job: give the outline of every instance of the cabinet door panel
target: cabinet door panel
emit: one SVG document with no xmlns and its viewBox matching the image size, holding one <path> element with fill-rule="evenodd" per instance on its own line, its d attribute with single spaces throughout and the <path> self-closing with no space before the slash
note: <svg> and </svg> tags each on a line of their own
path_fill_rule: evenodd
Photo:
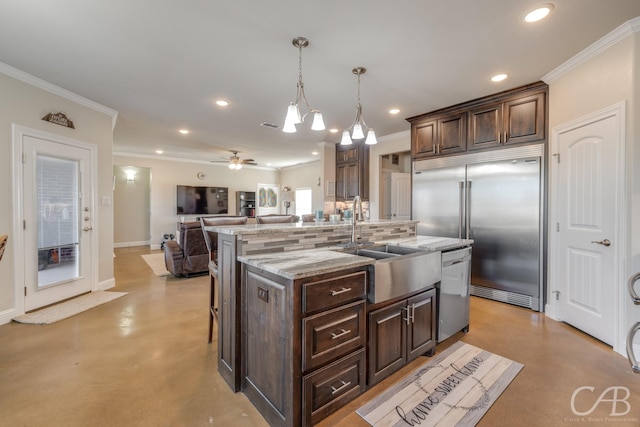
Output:
<svg viewBox="0 0 640 427">
<path fill-rule="evenodd" d="M 412 157 L 424 157 L 433 156 L 437 153 L 435 152 L 436 138 L 436 128 L 437 122 L 435 120 L 418 124 L 414 126 L 413 133 L 413 141 L 412 148 L 413 150 Z"/>
<path fill-rule="evenodd" d="M 244 307 L 243 328 L 245 332 L 244 343 L 243 390 L 249 384 L 261 393 L 281 417 L 286 418 L 287 406 L 291 403 L 289 398 L 291 391 L 288 386 L 287 378 L 290 374 L 291 342 L 291 330 L 286 326 L 291 325 L 287 303 L 287 287 L 248 269 L 245 280 L 243 296 L 245 300 Z"/>
<path fill-rule="evenodd" d="M 435 332 L 435 289 L 432 289 L 409 299 L 407 305 L 411 315 L 411 321 L 408 327 L 407 339 L 409 348 L 408 349 L 407 362 L 412 360 L 425 353 L 432 352 L 435 348 L 436 339 Z"/>
<path fill-rule="evenodd" d="M 369 314 L 369 385 L 375 384 L 385 378 L 398 369 L 404 366 L 406 358 L 406 330 L 405 326 L 406 310 L 406 301 L 402 301 L 376 311 Z"/>
<path fill-rule="evenodd" d="M 531 142 L 545 139 L 545 96 L 542 92 L 537 94 L 504 102 L 505 118 L 506 144 L 510 144 Z"/>
<path fill-rule="evenodd" d="M 346 165 L 342 164 L 336 166 L 336 200 L 346 200 L 346 194 L 347 174 L 346 176 L 347 169 Z"/>
<path fill-rule="evenodd" d="M 438 120 L 438 140 L 439 144 L 438 151 L 438 155 L 447 154 L 458 152 L 462 152 L 466 150 L 467 136 L 466 113 L 460 113 Z"/>
<path fill-rule="evenodd" d="M 482 107 L 483 108 L 472 110 L 469 115 L 470 119 L 469 132 L 469 149 L 477 149 L 500 146 L 500 134 L 502 130 L 502 103 Z"/>
<path fill-rule="evenodd" d="M 360 194 L 359 167 L 358 163 L 350 163 L 346 165 L 346 183 L 347 181 L 346 190 L 346 198 L 351 199 Z"/>
</svg>

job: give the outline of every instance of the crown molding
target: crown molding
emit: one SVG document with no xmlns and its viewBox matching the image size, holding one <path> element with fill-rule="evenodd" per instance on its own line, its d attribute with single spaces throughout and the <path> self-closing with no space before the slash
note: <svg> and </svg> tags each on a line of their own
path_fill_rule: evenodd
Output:
<svg viewBox="0 0 640 427">
<path fill-rule="evenodd" d="M 561 65 L 545 75 L 540 79 L 548 85 L 560 78 L 580 65 L 591 59 L 630 35 L 636 32 L 640 32 L 640 16 L 626 22 L 574 56 Z"/>
<path fill-rule="evenodd" d="M 112 151 L 112 157 L 125 157 L 147 159 L 157 161 L 161 161 L 207 165 L 217 167 L 223 167 L 228 169 L 228 163 L 220 162 L 219 166 L 207 160 L 189 159 L 172 157 L 168 157 L 161 155 L 144 154 L 136 153 L 131 153 L 119 151 Z M 279 168 L 255 165 L 243 165 L 243 169 L 253 169 L 273 171 Z"/>
<path fill-rule="evenodd" d="M 77 103 L 81 105 L 112 117 L 112 128 L 114 130 L 118 115 L 117 111 L 76 94 L 63 88 L 36 77 L 4 63 L 0 62 L 0 73 L 4 74 L 15 79 L 53 94 Z"/>
</svg>

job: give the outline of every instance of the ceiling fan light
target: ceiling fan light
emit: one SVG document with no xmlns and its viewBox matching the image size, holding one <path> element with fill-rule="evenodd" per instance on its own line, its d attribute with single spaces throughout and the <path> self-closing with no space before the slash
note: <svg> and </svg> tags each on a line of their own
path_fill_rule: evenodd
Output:
<svg viewBox="0 0 640 427">
<path fill-rule="evenodd" d="M 242 169 L 243 165 L 240 163 L 236 163 L 235 168 L 237 170 L 238 170 Z"/>
<path fill-rule="evenodd" d="M 325 125 L 323 119 L 323 114 L 318 111 L 314 112 L 314 117 L 313 122 L 311 128 L 313 130 L 323 130 L 325 129 Z"/>
<path fill-rule="evenodd" d="M 234 170 L 235 168 L 235 164 L 233 163 L 229 163 L 228 168 Z"/>
<path fill-rule="evenodd" d="M 346 129 L 345 131 L 343 131 L 341 142 L 340 144 L 343 145 L 351 145 L 352 143 L 351 136 L 350 138 L 349 133 Z"/>
<path fill-rule="evenodd" d="M 365 144 L 369 145 L 373 145 L 377 144 L 377 141 L 375 133 L 373 129 L 370 129 L 367 134 L 367 137 L 365 141 Z"/>
<path fill-rule="evenodd" d="M 364 139 L 365 136 L 363 132 L 362 126 L 360 123 L 356 123 L 353 128 L 352 137 L 352 139 L 358 140 L 360 139 Z"/>
</svg>

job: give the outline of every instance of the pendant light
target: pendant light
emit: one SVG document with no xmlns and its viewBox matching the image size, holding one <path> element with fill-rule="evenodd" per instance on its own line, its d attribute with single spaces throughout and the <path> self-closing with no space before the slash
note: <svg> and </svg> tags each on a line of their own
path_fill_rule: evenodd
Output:
<svg viewBox="0 0 640 427">
<path fill-rule="evenodd" d="M 373 129 L 368 127 L 364 121 L 360 99 L 360 76 L 366 72 L 366 68 L 362 67 L 356 67 L 351 72 L 357 76 L 357 97 L 356 116 L 353 123 L 347 129 L 343 131 L 341 142 L 341 145 L 349 145 L 353 143 L 353 140 L 360 140 L 365 139 L 365 135 L 364 132 L 367 131 L 366 139 L 364 144 L 371 145 L 377 144 L 377 140 Z M 351 130 L 351 137 L 349 134 L 349 130 Z"/>
<path fill-rule="evenodd" d="M 288 133 L 295 133 L 297 130 L 295 125 L 303 122 L 307 115 L 313 113 L 313 120 L 311 128 L 313 130 L 324 130 L 325 128 L 322 113 L 310 107 L 304 91 L 304 86 L 302 78 L 302 48 L 307 47 L 309 43 L 308 39 L 301 37 L 297 37 L 292 40 L 292 44 L 299 49 L 299 73 L 297 85 L 297 92 L 295 102 L 291 102 L 288 108 L 283 128 L 283 132 Z M 303 101 L 309 111 L 301 117 L 299 105 L 301 100 Z"/>
</svg>

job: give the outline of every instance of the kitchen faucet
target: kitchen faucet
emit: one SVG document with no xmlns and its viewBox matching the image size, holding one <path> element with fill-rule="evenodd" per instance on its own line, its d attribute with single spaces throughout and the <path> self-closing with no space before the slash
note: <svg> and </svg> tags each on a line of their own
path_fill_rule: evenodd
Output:
<svg viewBox="0 0 640 427">
<path fill-rule="evenodd" d="M 362 237 L 356 237 L 356 225 L 357 221 L 364 221 L 362 209 L 362 203 L 361 199 L 359 195 L 356 195 L 353 200 L 353 213 L 352 228 L 351 243 L 356 243 L 356 240 L 358 240 Z"/>
</svg>

